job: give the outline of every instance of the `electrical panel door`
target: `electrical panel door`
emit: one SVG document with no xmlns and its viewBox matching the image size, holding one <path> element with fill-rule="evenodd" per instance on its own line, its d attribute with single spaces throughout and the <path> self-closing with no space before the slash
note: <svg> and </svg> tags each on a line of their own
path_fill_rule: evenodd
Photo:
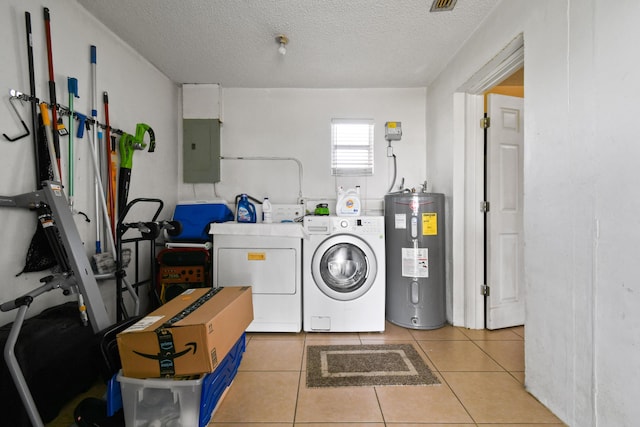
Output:
<svg viewBox="0 0 640 427">
<path fill-rule="evenodd" d="M 183 179 L 184 183 L 215 183 L 220 181 L 220 121 L 217 119 L 183 119 Z"/>
</svg>

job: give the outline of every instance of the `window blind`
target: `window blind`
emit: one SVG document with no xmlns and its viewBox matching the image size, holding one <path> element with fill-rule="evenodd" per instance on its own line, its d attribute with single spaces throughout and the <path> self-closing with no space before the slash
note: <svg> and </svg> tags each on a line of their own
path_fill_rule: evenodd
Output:
<svg viewBox="0 0 640 427">
<path fill-rule="evenodd" d="M 331 167 L 332 175 L 343 176 L 365 175 L 366 176 L 373 175 L 374 157 L 373 145 L 374 137 L 374 124 L 373 120 L 367 119 L 332 119 L 331 123 L 332 147 Z"/>
</svg>

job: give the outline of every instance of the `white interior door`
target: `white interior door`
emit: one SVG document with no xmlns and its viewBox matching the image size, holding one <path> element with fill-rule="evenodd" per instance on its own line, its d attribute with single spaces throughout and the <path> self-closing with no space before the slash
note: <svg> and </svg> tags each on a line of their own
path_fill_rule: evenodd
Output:
<svg viewBox="0 0 640 427">
<path fill-rule="evenodd" d="M 524 100 L 520 98 L 494 94 L 489 94 L 487 106 L 490 122 L 487 134 L 487 199 L 490 203 L 487 215 L 487 249 L 486 253 L 487 283 L 489 291 L 486 301 L 486 326 L 489 330 L 524 324 L 525 312 L 524 300 L 523 219 L 523 151 L 524 141 L 523 126 Z"/>
</svg>

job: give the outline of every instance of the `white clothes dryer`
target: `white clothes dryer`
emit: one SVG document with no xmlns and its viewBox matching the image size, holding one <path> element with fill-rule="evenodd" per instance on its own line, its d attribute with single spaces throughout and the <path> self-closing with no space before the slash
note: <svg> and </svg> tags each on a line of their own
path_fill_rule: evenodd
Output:
<svg viewBox="0 0 640 427">
<path fill-rule="evenodd" d="M 302 323 L 302 273 L 301 273 L 303 229 L 299 223 L 243 223 L 228 222 L 211 224 L 210 232 L 213 236 L 213 270 L 212 279 L 213 287 L 236 286 L 250 285 L 252 289 L 252 298 L 254 319 L 247 328 L 247 332 L 300 332 Z"/>
<path fill-rule="evenodd" d="M 304 227 L 308 236 L 303 242 L 303 330 L 310 332 L 363 332 L 384 331 L 385 325 L 386 272 L 385 267 L 385 236 L 384 217 L 369 217 L 305 216 Z"/>
</svg>

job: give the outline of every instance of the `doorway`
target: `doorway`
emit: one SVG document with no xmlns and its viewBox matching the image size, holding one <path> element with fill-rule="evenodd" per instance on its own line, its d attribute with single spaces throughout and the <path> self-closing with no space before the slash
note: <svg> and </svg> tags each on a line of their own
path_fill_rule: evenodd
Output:
<svg viewBox="0 0 640 427">
<path fill-rule="evenodd" d="M 454 186 L 453 190 L 454 206 L 453 218 L 454 237 L 452 250 L 454 262 L 453 269 L 453 324 L 473 329 L 485 329 L 485 297 L 484 293 L 485 277 L 485 183 L 484 120 L 485 106 L 484 93 L 495 87 L 524 66 L 524 37 L 520 35 L 515 38 L 489 62 L 472 76 L 454 95 Z"/>
</svg>

